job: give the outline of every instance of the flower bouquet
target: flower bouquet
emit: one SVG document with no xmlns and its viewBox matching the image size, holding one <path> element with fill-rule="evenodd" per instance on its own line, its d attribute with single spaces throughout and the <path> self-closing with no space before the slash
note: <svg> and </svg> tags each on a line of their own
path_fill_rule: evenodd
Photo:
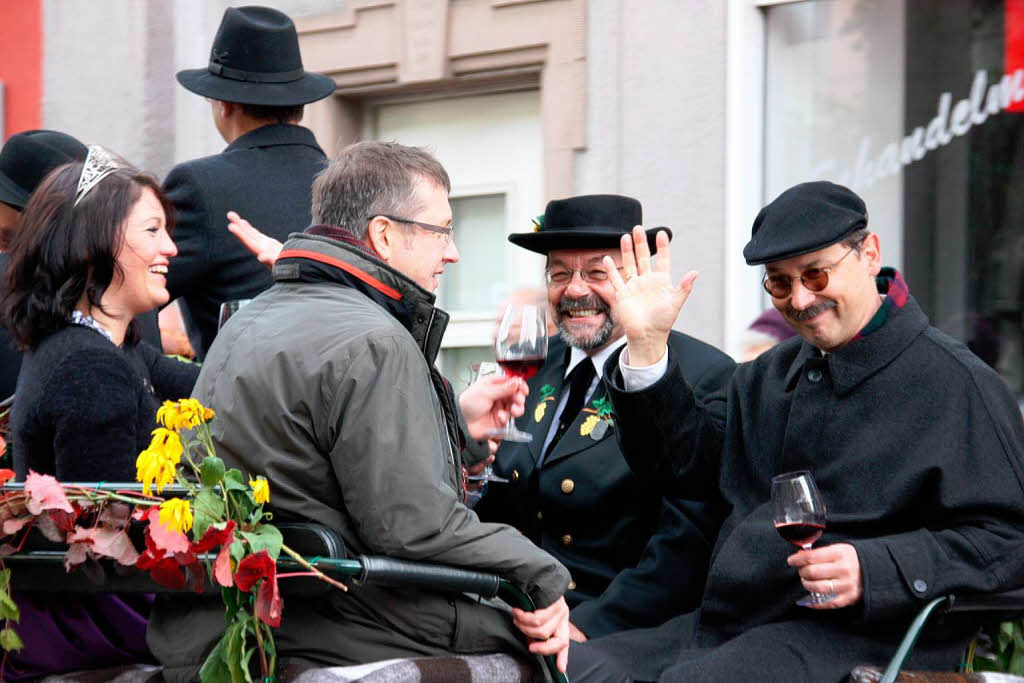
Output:
<svg viewBox="0 0 1024 683">
<path fill-rule="evenodd" d="M 268 523 L 270 515 L 262 507 L 270 501 L 269 483 L 262 477 L 247 479 L 238 469 L 227 469 L 215 452 L 209 425 L 215 413 L 193 398 L 164 403 L 156 415 L 159 423 L 150 444 L 136 459 L 137 480 L 143 484 L 141 492 L 61 484 L 51 476 L 29 472 L 22 490 L 4 490 L 0 500 L 0 649 L 17 650 L 23 646 L 13 624 L 19 620 L 18 608 L 11 596 L 11 570 L 3 566 L 2 557 L 21 551 L 32 528 L 50 541 L 68 546 L 63 562 L 68 572 L 80 566 L 98 566 L 97 559 L 104 558 L 148 572 L 155 582 L 176 590 L 204 591 L 209 577 L 220 589 L 226 608 L 226 630 L 199 672 L 202 681 L 252 681 L 254 667 L 264 681 L 273 679 L 276 666 L 273 628 L 280 625 L 283 604 L 277 580 L 291 576 L 314 576 L 345 591 L 345 585 L 325 575 L 284 544 L 279 530 Z M 294 559 L 305 571 L 277 575 L 276 562 L 282 551 Z M 145 547 L 140 553 L 128 535 L 133 523 L 143 526 Z M 165 499 L 157 495 L 174 482 L 184 495 Z M 15 474 L 10 470 L 0 470 L 0 485 L 7 483 Z"/>
</svg>

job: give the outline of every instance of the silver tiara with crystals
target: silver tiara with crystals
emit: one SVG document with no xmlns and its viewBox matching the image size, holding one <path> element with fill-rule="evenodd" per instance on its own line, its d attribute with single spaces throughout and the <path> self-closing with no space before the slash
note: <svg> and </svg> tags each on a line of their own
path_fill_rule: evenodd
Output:
<svg viewBox="0 0 1024 683">
<path fill-rule="evenodd" d="M 78 204 L 81 199 L 101 181 L 116 170 L 130 166 L 124 160 L 98 145 L 89 145 L 88 152 L 77 187 L 74 201 L 74 205 Z"/>
</svg>

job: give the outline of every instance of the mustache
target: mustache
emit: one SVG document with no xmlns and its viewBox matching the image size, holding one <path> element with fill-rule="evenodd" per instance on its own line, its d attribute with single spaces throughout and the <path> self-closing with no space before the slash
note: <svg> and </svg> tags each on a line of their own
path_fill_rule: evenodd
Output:
<svg viewBox="0 0 1024 683">
<path fill-rule="evenodd" d="M 589 309 L 595 309 L 607 315 L 610 311 L 610 307 L 598 296 L 592 294 L 583 297 L 575 298 L 566 296 L 561 298 L 558 304 L 557 313 L 565 313 L 576 310 Z"/>
<path fill-rule="evenodd" d="M 836 302 L 831 300 L 827 300 L 815 304 L 803 310 L 798 310 L 787 304 L 785 312 L 785 316 L 797 321 L 804 321 L 809 320 L 823 312 L 837 306 Z"/>
</svg>

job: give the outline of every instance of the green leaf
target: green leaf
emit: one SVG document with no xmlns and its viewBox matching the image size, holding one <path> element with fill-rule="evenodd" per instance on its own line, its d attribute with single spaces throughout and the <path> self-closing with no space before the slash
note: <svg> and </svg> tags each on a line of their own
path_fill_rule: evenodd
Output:
<svg viewBox="0 0 1024 683">
<path fill-rule="evenodd" d="M 211 489 L 204 489 L 199 492 L 194 499 L 193 508 L 194 519 L 193 524 L 193 537 L 197 539 L 201 538 L 211 525 L 224 520 L 226 515 L 223 499 Z"/>
<path fill-rule="evenodd" d="M 8 568 L 3 568 L 0 572 L 0 591 L 9 592 L 10 588 L 11 570 Z"/>
<path fill-rule="evenodd" d="M 261 550 L 266 549 L 271 558 L 277 561 L 283 540 L 280 530 L 276 527 L 269 525 L 258 525 L 252 530 L 239 532 L 240 536 L 246 540 L 250 548 L 250 554 L 258 553 Z"/>
<path fill-rule="evenodd" d="M 1018 676 L 1024 675 L 1024 650 L 1018 647 L 1015 647 L 1008 664 L 1007 673 Z"/>
<path fill-rule="evenodd" d="M 236 614 L 240 608 L 239 598 L 240 594 L 237 588 L 233 587 L 221 589 L 222 596 L 226 609 L 225 613 L 226 621 L 226 626 L 230 624 L 234 619 Z"/>
<path fill-rule="evenodd" d="M 18 622 L 20 618 L 20 611 L 17 605 L 13 600 L 9 592 L 3 590 L 0 594 L 0 619 L 4 619 Z"/>
<path fill-rule="evenodd" d="M 227 493 L 231 504 L 231 509 L 238 522 L 245 522 L 249 521 L 256 506 L 252 499 L 251 494 L 247 487 L 245 491 L 232 490 Z"/>
<path fill-rule="evenodd" d="M 223 478 L 224 484 L 229 491 L 233 490 L 248 491 L 249 487 L 245 481 L 243 475 L 239 470 L 233 468 L 226 471 Z"/>
<path fill-rule="evenodd" d="M 228 629 L 227 635 L 228 639 L 225 648 L 224 656 L 231 674 L 231 679 L 236 682 L 244 680 L 251 683 L 251 678 L 247 668 L 242 667 L 242 657 L 245 646 L 246 634 L 248 630 L 248 620 L 239 620 Z"/>
<path fill-rule="evenodd" d="M 213 487 L 219 484 L 221 479 L 225 474 L 225 467 L 223 462 L 220 458 L 213 456 L 208 456 L 202 460 L 200 467 L 200 477 L 203 485 L 209 487 Z"/>
<path fill-rule="evenodd" d="M 10 625 L 7 625 L 0 633 L 0 648 L 9 652 L 22 650 L 23 646 L 22 640 Z"/>
<path fill-rule="evenodd" d="M 200 681 L 203 683 L 232 683 L 231 673 L 225 660 L 226 643 L 229 638 L 230 631 L 227 630 L 210 653 L 203 664 L 199 672 Z"/>
<path fill-rule="evenodd" d="M 1012 629 L 1014 646 L 1016 650 L 1024 650 L 1024 630 L 1022 630 L 1021 622 L 1018 621 L 1013 623 Z"/>
</svg>

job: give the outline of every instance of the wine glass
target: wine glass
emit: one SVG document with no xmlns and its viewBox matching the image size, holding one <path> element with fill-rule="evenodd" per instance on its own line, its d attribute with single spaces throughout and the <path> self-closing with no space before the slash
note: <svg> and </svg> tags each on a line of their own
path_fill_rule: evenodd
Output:
<svg viewBox="0 0 1024 683">
<path fill-rule="evenodd" d="M 778 475 L 772 478 L 772 492 L 773 521 L 775 528 L 784 539 L 802 549 L 810 549 L 823 533 L 827 522 L 827 514 L 826 507 L 810 472 L 806 471 L 796 471 Z M 826 603 L 836 598 L 834 594 L 811 593 L 796 603 L 802 606 Z"/>
<path fill-rule="evenodd" d="M 481 362 L 472 364 L 473 376 L 472 382 L 476 382 L 481 378 L 491 375 L 499 374 L 501 370 L 497 363 L 493 362 Z M 482 481 L 498 483 L 509 483 L 509 479 L 494 474 L 493 469 L 493 464 L 486 464 L 480 474 L 470 474 L 465 477 L 469 481 Z"/>
<path fill-rule="evenodd" d="M 220 306 L 219 311 L 217 329 L 220 330 L 231 316 L 243 307 L 252 301 L 252 299 L 241 299 L 223 302 Z"/>
<path fill-rule="evenodd" d="M 535 375 L 543 364 L 547 353 L 547 306 L 538 304 L 525 304 L 513 303 L 508 305 L 500 321 L 495 340 L 495 353 L 498 364 L 506 375 L 526 380 Z M 511 414 L 504 430 L 495 430 L 488 434 L 506 441 L 525 443 L 533 441 L 533 436 L 518 429 Z"/>
</svg>

